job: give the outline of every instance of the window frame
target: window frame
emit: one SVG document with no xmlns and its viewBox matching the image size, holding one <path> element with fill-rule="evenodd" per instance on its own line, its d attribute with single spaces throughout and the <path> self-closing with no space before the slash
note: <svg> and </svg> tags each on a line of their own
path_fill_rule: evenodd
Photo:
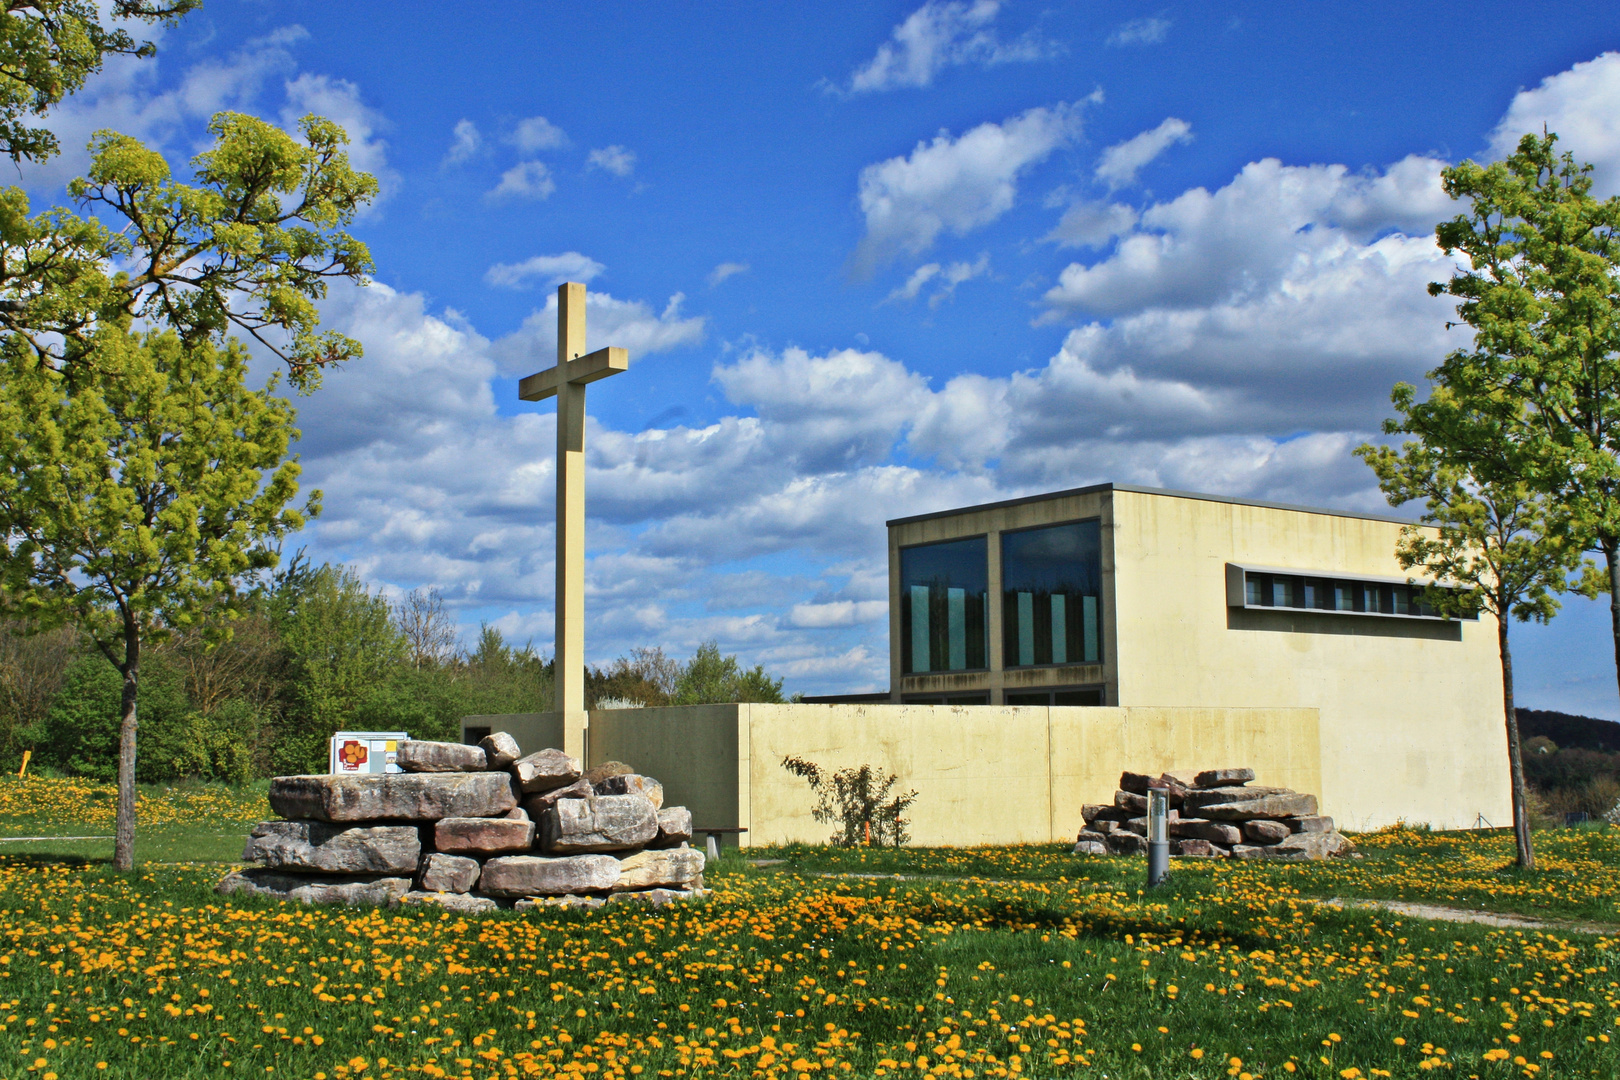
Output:
<svg viewBox="0 0 1620 1080">
<path fill-rule="evenodd" d="M 1347 616 L 1408 621 L 1445 622 L 1478 621 L 1479 615 L 1441 616 L 1420 603 L 1421 592 L 1435 583 L 1412 579 L 1293 568 L 1283 568 L 1228 562 L 1226 566 L 1227 607 L 1255 611 L 1308 613 L 1334 617 Z M 1276 603 L 1277 596 L 1288 594 L 1303 602 L 1308 586 L 1319 602 L 1314 605 Z M 1438 586 L 1456 591 L 1458 586 Z"/>
</svg>

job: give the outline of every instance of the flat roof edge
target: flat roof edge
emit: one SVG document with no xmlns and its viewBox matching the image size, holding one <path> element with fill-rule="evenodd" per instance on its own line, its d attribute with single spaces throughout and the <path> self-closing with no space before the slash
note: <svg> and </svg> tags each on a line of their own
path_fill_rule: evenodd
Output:
<svg viewBox="0 0 1620 1080">
<path fill-rule="evenodd" d="M 1415 520 L 1388 515 L 1315 507 L 1264 500 L 1245 499 L 1229 496 L 1115 483 L 1102 483 L 1083 487 L 915 515 L 886 521 L 887 528 L 926 521 L 1104 492 L 1121 492 L 1213 502 L 1405 525 L 1421 524 Z"/>
</svg>

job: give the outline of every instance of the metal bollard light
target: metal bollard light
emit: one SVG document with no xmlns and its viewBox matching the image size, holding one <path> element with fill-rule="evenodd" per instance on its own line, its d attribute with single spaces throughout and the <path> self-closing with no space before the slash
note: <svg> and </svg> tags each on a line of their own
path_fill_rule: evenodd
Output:
<svg viewBox="0 0 1620 1080">
<path fill-rule="evenodd" d="M 1150 788 L 1147 794 L 1147 836 L 1148 886 L 1153 887 L 1162 884 L 1168 876 L 1169 847 L 1167 833 L 1168 805 L 1168 792 L 1162 788 Z"/>
</svg>

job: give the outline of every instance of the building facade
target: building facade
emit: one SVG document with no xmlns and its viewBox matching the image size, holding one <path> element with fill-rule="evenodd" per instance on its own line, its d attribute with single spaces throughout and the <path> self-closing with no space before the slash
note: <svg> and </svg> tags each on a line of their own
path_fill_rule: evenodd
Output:
<svg viewBox="0 0 1620 1080">
<path fill-rule="evenodd" d="M 1500 672 L 1493 621 L 1443 619 L 1427 608 L 1393 555 L 1404 520 L 1108 484 L 889 521 L 891 703 L 1222 708 L 1313 708 L 1319 711 L 1324 800 L 1375 821 L 1393 786 L 1425 790 L 1425 819 L 1457 826 L 1462 805 L 1505 811 L 1507 789 Z"/>
</svg>

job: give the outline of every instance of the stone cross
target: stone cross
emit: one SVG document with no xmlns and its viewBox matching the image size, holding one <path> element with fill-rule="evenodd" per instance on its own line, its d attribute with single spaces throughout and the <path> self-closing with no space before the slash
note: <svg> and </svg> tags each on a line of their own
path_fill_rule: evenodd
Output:
<svg viewBox="0 0 1620 1080">
<path fill-rule="evenodd" d="M 585 384 L 627 370 L 627 350 L 610 346 L 583 356 L 586 342 L 586 285 L 569 282 L 558 287 L 557 367 L 523 378 L 519 384 L 519 399 L 533 402 L 556 395 L 558 402 L 556 472 L 556 587 L 554 655 L 554 692 L 557 709 L 563 716 L 565 752 L 583 760 L 585 753 L 584 658 Z"/>
</svg>

